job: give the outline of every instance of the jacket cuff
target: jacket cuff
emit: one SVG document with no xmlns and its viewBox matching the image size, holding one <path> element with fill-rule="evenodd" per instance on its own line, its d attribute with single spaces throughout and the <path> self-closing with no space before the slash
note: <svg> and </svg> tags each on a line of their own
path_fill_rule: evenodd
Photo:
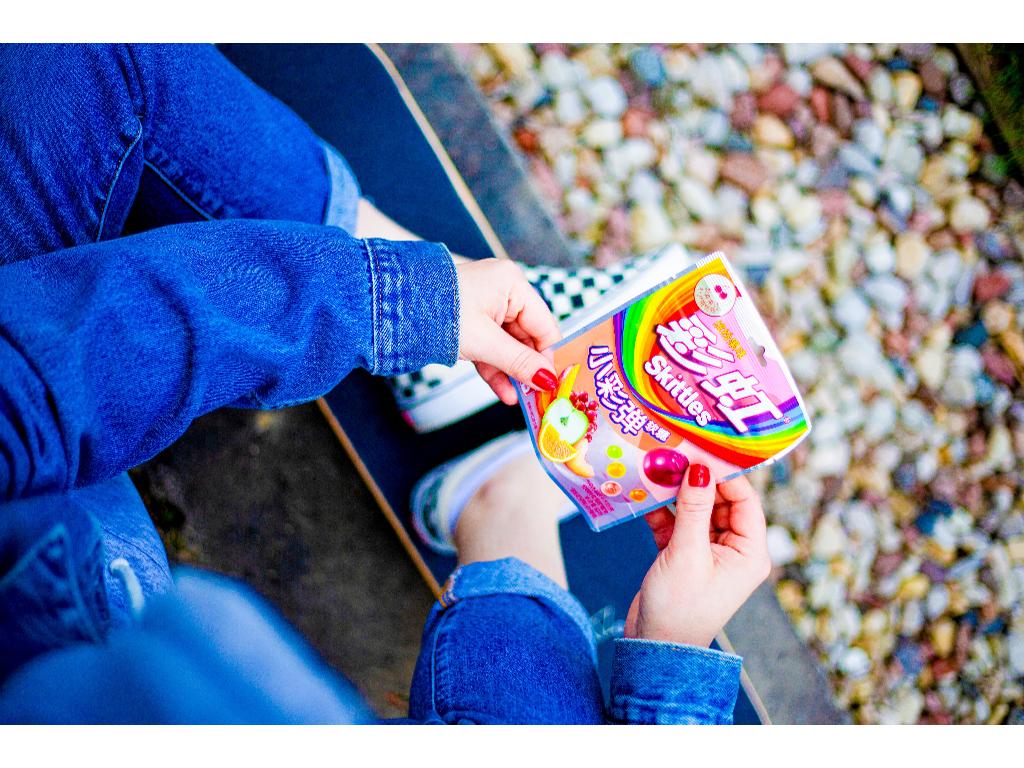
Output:
<svg viewBox="0 0 1024 768">
<path fill-rule="evenodd" d="M 448 249 L 442 244 L 419 241 L 394 241 L 373 238 L 364 240 L 369 256 L 371 295 L 373 354 L 371 373 L 378 375 L 394 375 L 417 370 L 430 362 L 450 366 L 457 362 L 459 343 L 459 301 L 455 266 Z"/>
<path fill-rule="evenodd" d="M 616 721 L 639 724 L 731 724 L 739 687 L 742 658 L 711 649 L 657 641 L 634 639 L 616 639 L 611 683 L 611 716 Z"/>
</svg>

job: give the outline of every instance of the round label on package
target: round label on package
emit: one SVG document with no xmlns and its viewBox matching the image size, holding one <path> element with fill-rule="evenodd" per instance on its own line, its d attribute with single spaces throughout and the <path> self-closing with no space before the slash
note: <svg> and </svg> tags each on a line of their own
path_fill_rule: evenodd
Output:
<svg viewBox="0 0 1024 768">
<path fill-rule="evenodd" d="M 729 312 L 735 303 L 737 296 L 736 286 L 727 278 L 717 274 L 709 274 L 698 281 L 694 289 L 694 299 L 699 308 L 706 314 L 710 316 L 721 316 Z"/>
</svg>

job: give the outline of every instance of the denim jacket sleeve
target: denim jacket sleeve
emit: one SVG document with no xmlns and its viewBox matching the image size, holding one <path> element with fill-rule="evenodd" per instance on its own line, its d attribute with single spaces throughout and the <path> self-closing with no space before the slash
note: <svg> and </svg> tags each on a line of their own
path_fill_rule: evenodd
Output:
<svg viewBox="0 0 1024 768">
<path fill-rule="evenodd" d="M 148 458 L 175 440 L 196 417 L 222 406 L 277 407 L 312 399 L 331 389 L 355 366 L 380 374 L 402 373 L 432 362 L 453 365 L 458 350 L 458 296 L 453 261 L 443 244 L 356 239 L 338 228 L 279 221 L 233 220 L 175 225 L 124 238 L 66 249 L 0 267 L 0 500 L 71 489 L 108 478 Z"/>
<path fill-rule="evenodd" d="M 636 724 L 731 724 L 738 692 L 742 662 L 740 657 L 706 648 L 639 639 L 617 639 L 615 643 L 610 702 L 612 719 L 618 722 Z"/>
</svg>

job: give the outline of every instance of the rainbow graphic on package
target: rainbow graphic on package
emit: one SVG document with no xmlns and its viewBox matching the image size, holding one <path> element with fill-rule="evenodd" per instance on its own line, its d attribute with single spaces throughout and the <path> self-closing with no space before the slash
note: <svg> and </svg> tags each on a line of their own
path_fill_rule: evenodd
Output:
<svg viewBox="0 0 1024 768">
<path fill-rule="evenodd" d="M 577 506 L 595 531 L 640 516 L 673 500 L 690 462 L 708 464 L 717 479 L 724 480 L 768 464 L 794 448 L 810 432 L 811 424 L 790 372 L 746 290 L 723 255 L 716 253 L 562 340 L 552 351 L 560 385 L 554 394 L 517 384 L 521 404 L 539 457 L 548 473 Z"/>
</svg>

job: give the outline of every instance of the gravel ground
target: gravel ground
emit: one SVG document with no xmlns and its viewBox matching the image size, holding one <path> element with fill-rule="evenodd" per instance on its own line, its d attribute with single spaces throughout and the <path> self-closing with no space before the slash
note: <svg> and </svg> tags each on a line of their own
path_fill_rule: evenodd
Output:
<svg viewBox="0 0 1024 768">
<path fill-rule="evenodd" d="M 812 438 L 783 463 L 759 475 L 768 512 L 778 599 L 829 673 L 835 701 L 859 722 L 1024 722 L 1024 502 L 1021 458 L 1024 454 L 1024 266 L 1024 194 L 952 49 L 928 45 L 646 46 L 466 45 L 457 51 L 516 146 L 540 193 L 581 259 L 605 265 L 674 240 L 699 253 L 722 248 L 746 272 L 816 421 Z"/>
</svg>

